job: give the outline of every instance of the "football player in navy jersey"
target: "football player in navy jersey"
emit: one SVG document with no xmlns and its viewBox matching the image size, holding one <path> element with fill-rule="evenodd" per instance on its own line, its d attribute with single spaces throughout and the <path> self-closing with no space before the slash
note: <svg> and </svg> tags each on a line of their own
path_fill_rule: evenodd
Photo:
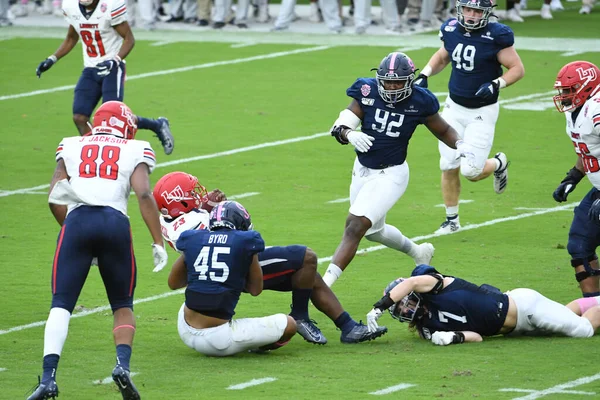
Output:
<svg viewBox="0 0 600 400">
<path fill-rule="evenodd" d="M 329 287 L 334 283 L 352 260 L 363 237 L 412 256 L 417 265 L 430 262 L 435 249 L 431 243 L 416 244 L 405 236 L 395 227 L 386 223 L 385 218 L 388 211 L 402 196 L 407 188 L 409 177 L 409 168 L 406 162 L 408 143 L 418 125 L 423 124 L 446 146 L 456 150 L 456 157 L 464 156 L 468 165 L 473 157 L 471 146 L 460 140 L 456 131 L 438 114 L 439 104 L 435 96 L 427 89 L 414 85 L 415 69 L 413 61 L 404 53 L 394 52 L 384 57 L 377 69 L 376 78 L 358 78 L 347 91 L 347 95 L 352 98 L 350 105 L 340 113 L 332 128 L 332 135 L 343 145 L 350 143 L 354 146 L 357 156 L 354 162 L 350 192 L 350 208 L 342 239 L 323 278 Z M 356 129 L 362 124 L 361 131 Z"/>
<path fill-rule="evenodd" d="M 187 286 L 185 293 L 185 301 L 180 309 L 178 317 L 178 329 L 180 337 L 187 346 L 203 354 L 210 356 L 227 356 L 255 348 L 276 349 L 286 344 L 296 334 L 296 324 L 293 318 L 284 314 L 277 314 L 260 318 L 233 319 L 240 294 L 244 291 L 256 297 L 263 291 L 263 276 L 257 254 L 265 249 L 265 244 L 260 234 L 252 229 L 250 213 L 239 203 L 234 201 L 224 201 L 211 211 L 208 230 L 189 230 L 182 232 L 176 243 L 177 248 L 184 253 L 173 265 L 169 278 L 169 287 L 175 289 Z"/>
<path fill-rule="evenodd" d="M 502 335 L 514 336 L 523 335 L 540 336 L 553 334 L 579 338 L 592 337 L 600 325 L 600 296 L 576 299 L 565 306 L 549 299 L 531 289 L 521 288 L 502 293 L 499 289 L 487 284 L 479 286 L 459 278 L 441 274 L 435 268 L 428 265 L 419 265 L 413 271 L 411 277 L 406 279 L 400 278 L 390 283 L 384 290 L 384 295 L 367 315 L 369 329 L 376 329 L 378 319 L 386 309 L 401 322 L 407 322 L 418 330 L 420 336 L 438 345 L 458 344 L 465 342 L 481 342 L 484 336 Z"/>
<path fill-rule="evenodd" d="M 258 259 L 263 275 L 263 289 L 284 292 L 291 292 L 292 301 L 290 314 L 296 322 L 297 332 L 308 342 L 316 344 L 327 344 L 327 339 L 309 316 L 309 299 L 317 309 L 327 315 L 341 331 L 340 342 L 350 344 L 373 340 L 387 332 L 387 328 L 381 327 L 377 332 L 370 332 L 364 324 L 357 322 L 346 312 L 333 292 L 323 281 L 317 270 L 318 259 L 314 251 L 307 246 L 299 245 L 269 247 L 258 253 Z M 221 201 L 227 200 L 225 194 L 217 189 L 208 193 L 195 176 L 182 172 L 171 172 L 159 179 L 154 188 L 154 196 L 161 214 L 161 226 L 163 237 L 176 251 L 180 251 L 176 246 L 177 240 L 182 232 L 189 230 L 205 230 L 210 225 L 208 212 Z M 171 287 L 175 289 L 187 285 L 187 278 L 182 275 L 180 281 Z"/>
<path fill-rule="evenodd" d="M 520 80 L 524 75 L 524 67 L 514 47 L 514 35 L 509 27 L 500 23 L 490 23 L 489 19 L 495 6 L 491 0 L 460 0 L 456 2 L 457 18 L 448 19 L 440 28 L 440 35 L 443 45 L 432 57 L 415 82 L 422 87 L 428 87 L 428 78 L 440 72 L 451 62 L 452 70 L 448 86 L 449 92 L 442 115 L 457 131 L 460 138 L 473 145 L 474 163 L 462 161 L 456 157 L 456 151 L 443 143 L 439 143 L 442 194 L 446 210 L 446 219 L 435 233 L 451 233 L 460 229 L 459 213 L 460 175 L 471 181 L 480 181 L 494 173 L 494 191 L 499 194 L 505 191 L 508 180 L 508 157 L 502 152 L 496 153 L 494 157 L 488 159 L 493 143 L 495 127 L 499 112 L 498 96 L 499 90 Z M 503 66 L 508 69 L 503 74 Z"/>
</svg>

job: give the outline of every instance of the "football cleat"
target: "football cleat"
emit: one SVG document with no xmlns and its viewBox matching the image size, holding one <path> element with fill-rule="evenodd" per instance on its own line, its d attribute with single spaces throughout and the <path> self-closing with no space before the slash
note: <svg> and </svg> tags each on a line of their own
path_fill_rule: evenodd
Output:
<svg viewBox="0 0 600 400">
<path fill-rule="evenodd" d="M 507 159 L 506 154 L 499 152 L 493 157 L 498 160 L 500 164 L 499 168 L 494 173 L 494 189 L 497 194 L 500 194 L 504 192 L 507 186 L 508 180 L 508 172 L 507 170 L 510 164 Z"/>
<path fill-rule="evenodd" d="M 113 380 L 122 394 L 123 400 L 140 400 L 140 395 L 132 381 L 131 382 L 130 372 L 118 364 L 113 370 L 112 375 Z"/>
<path fill-rule="evenodd" d="M 418 245 L 417 246 L 417 254 L 414 258 L 415 264 L 418 265 L 424 264 L 429 265 L 434 254 L 435 248 L 431 243 L 423 243 Z"/>
<path fill-rule="evenodd" d="M 316 322 L 313 320 L 296 320 L 297 328 L 297 333 L 304 338 L 304 340 L 310 343 L 322 345 L 326 344 L 327 340 L 320 330 L 316 325 Z"/>
<path fill-rule="evenodd" d="M 446 219 L 435 232 L 435 234 L 448 234 L 453 233 L 457 231 L 461 228 L 460 223 L 459 223 L 454 220 L 450 220 Z"/>
<path fill-rule="evenodd" d="M 26 399 L 28 400 L 39 400 L 54 399 L 58 397 L 59 391 L 55 380 L 52 379 L 46 383 L 39 382 L 33 394 Z"/>
<path fill-rule="evenodd" d="M 375 332 L 369 332 L 368 327 L 362 323 L 362 321 L 358 323 L 346 334 L 342 332 L 340 339 L 341 343 L 349 344 L 360 343 L 366 341 L 370 341 L 384 335 L 387 331 L 387 327 L 383 326 L 379 326 Z"/>
<path fill-rule="evenodd" d="M 163 147 L 165 154 L 169 155 L 173 152 L 174 146 L 174 138 L 172 134 L 170 129 L 170 125 L 168 119 L 164 117 L 159 117 L 157 120 L 161 123 L 160 131 L 154 133 L 156 133 Z"/>
</svg>

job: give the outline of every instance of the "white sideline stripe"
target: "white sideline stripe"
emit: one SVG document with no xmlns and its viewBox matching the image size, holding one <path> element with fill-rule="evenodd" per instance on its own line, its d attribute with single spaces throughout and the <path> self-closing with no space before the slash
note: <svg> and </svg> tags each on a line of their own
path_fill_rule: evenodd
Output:
<svg viewBox="0 0 600 400">
<path fill-rule="evenodd" d="M 91 383 L 98 385 L 99 384 L 109 384 L 114 382 L 112 378 L 112 376 L 100 380 L 96 380 Z M 131 372 L 130 375 L 132 377 L 139 374 L 136 372 Z"/>
<path fill-rule="evenodd" d="M 177 41 L 158 41 L 151 44 L 149 45 L 155 47 L 167 45 L 175 43 L 177 43 Z"/>
<path fill-rule="evenodd" d="M 561 390 L 553 393 L 566 394 L 588 395 L 596 395 L 596 393 L 594 392 L 577 391 L 571 390 Z M 499 391 L 504 392 L 514 392 L 529 393 L 533 393 L 538 391 L 534 390 L 528 389 L 508 388 L 505 388 L 503 389 L 499 389 Z"/>
<path fill-rule="evenodd" d="M 4 368 L 0 368 L 0 372 L 6 371 L 8 369 Z"/>
<path fill-rule="evenodd" d="M 247 43 L 238 43 L 230 45 L 230 48 L 240 48 L 253 46 L 257 44 L 258 43 L 253 42 L 249 42 Z"/>
<path fill-rule="evenodd" d="M 346 202 L 350 200 L 350 198 L 348 197 L 344 198 L 341 198 L 325 202 L 328 204 L 337 203 Z M 1 193 L 0 195 L 1 197 Z"/>
<path fill-rule="evenodd" d="M 533 400 L 552 394 L 560 393 L 564 390 L 586 384 L 600 379 L 600 372 L 598 374 L 586 377 L 583 377 L 572 381 L 557 385 L 553 387 L 546 389 L 534 392 L 526 396 L 522 397 L 515 398 L 512 400 Z"/>
<path fill-rule="evenodd" d="M 227 390 L 241 390 L 250 387 L 255 386 L 266 383 L 276 381 L 277 379 L 278 378 L 269 377 L 265 377 L 267 378 L 255 379 L 251 380 L 251 381 L 234 385 L 227 387 Z"/>
<path fill-rule="evenodd" d="M 233 200 L 238 199 L 245 198 L 253 196 L 258 195 L 261 193 L 259 192 L 249 192 L 247 193 L 243 193 L 238 195 L 234 195 L 227 198 Z"/>
<path fill-rule="evenodd" d="M 514 210 L 523 210 L 532 211 L 539 210 L 543 210 L 546 208 L 538 208 L 520 207 L 515 207 Z M 571 211 L 569 210 L 564 210 L 567 211 Z"/>
<path fill-rule="evenodd" d="M 312 135 L 299 137 L 277 141 L 264 143 L 260 144 L 211 154 L 181 159 L 163 163 L 158 163 L 155 168 L 159 168 L 194 161 L 208 159 L 250 151 L 264 148 L 277 146 L 314 139 L 330 135 L 329 131 Z M 0 191 L 0 197 L 5 197 L 18 194 L 23 194 L 42 189 L 46 189 L 50 186 L 48 184 L 28 188 L 9 191 Z"/>
<path fill-rule="evenodd" d="M 416 386 L 415 384 L 411 384 L 403 383 L 401 384 L 400 384 L 383 389 L 374 392 L 370 392 L 369 394 L 374 395 L 383 395 L 395 392 L 401 390 Z"/>
<path fill-rule="evenodd" d="M 126 81 L 151 77 L 191 71 L 194 70 L 226 65 L 231 65 L 248 62 L 275 58 L 285 56 L 329 49 L 332 46 L 318 46 L 314 47 L 278 52 L 224 61 L 220 61 L 201 64 L 184 67 L 162 70 L 135 75 L 127 76 Z M 9 95 L 0 96 L 0 101 L 20 98 L 74 89 L 76 85 L 68 85 L 53 88 Z"/>
<path fill-rule="evenodd" d="M 459 200 L 459 204 L 463 204 L 470 203 L 474 202 L 474 200 L 470 200 L 468 199 L 462 200 L 463 199 Z M 443 204 L 438 204 L 434 206 L 436 207 L 445 207 L 445 204 L 441 203 Z M 544 208 L 539 208 L 542 209 Z"/>
<path fill-rule="evenodd" d="M 504 222 L 517 220 L 534 216 L 565 210 L 577 206 L 580 202 L 576 202 L 568 204 L 538 211 L 507 217 L 495 219 L 478 224 L 465 225 L 458 231 L 452 233 L 434 234 L 418 236 L 411 238 L 412 241 L 420 241 L 426 239 L 447 235 L 460 233 L 464 231 L 472 230 Z M 173 291 L 167 292 L 157 295 L 135 300 L 133 304 L 139 304 L 156 300 L 172 296 L 177 294 L 184 293 L 185 289 L 180 289 Z M 2 335 L 44 325 L 46 321 L 35 322 L 6 329 L 7 330 L 0 330 L 0 335 Z M 111 306 L 101 306 L 78 313 L 72 314 L 72 318 L 77 318 L 109 310 Z M 358 250 L 356 254 L 361 254 L 387 249 L 387 246 L 379 245 L 364 249 Z M 318 258 L 318 264 L 330 262 L 333 256 Z M 600 379 L 599 373 L 597 379 Z"/>
</svg>

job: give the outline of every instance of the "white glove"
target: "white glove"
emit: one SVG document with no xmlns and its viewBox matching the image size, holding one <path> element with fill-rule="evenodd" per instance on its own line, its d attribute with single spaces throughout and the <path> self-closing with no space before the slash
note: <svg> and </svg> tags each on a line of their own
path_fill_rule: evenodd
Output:
<svg viewBox="0 0 600 400">
<path fill-rule="evenodd" d="M 372 141 L 374 140 L 374 137 L 368 135 L 362 132 L 353 130 L 353 131 L 348 132 L 347 137 L 348 141 L 354 146 L 356 150 L 363 153 L 368 151 L 372 145 Z"/>
<path fill-rule="evenodd" d="M 375 332 L 379 326 L 378 325 L 377 321 L 382 314 L 381 310 L 377 308 L 373 308 L 367 315 L 367 325 L 369 332 Z"/>
<path fill-rule="evenodd" d="M 156 244 L 152 244 L 153 254 L 154 263 L 155 267 L 152 272 L 158 272 L 162 270 L 166 266 L 168 259 L 168 254 L 163 246 Z"/>
<path fill-rule="evenodd" d="M 454 338 L 455 332 L 439 331 L 437 331 L 433 333 L 431 340 L 433 344 L 437 345 L 444 346 L 452 344 Z"/>
</svg>

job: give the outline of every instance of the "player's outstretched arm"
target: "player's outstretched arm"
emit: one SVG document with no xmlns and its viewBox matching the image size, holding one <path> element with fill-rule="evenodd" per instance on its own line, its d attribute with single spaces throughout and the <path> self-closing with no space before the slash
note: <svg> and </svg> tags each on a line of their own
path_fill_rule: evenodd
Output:
<svg viewBox="0 0 600 400">
<path fill-rule="evenodd" d="M 175 262 L 172 267 L 171 271 L 168 278 L 168 284 L 170 289 L 175 290 L 181 288 L 187 287 L 187 270 L 184 257 L 182 254 Z"/>
<path fill-rule="evenodd" d="M 78 34 L 72 26 L 69 26 L 66 38 L 64 40 L 59 47 L 56 52 L 48 57 L 39 64 L 36 70 L 36 74 L 40 79 L 42 73 L 48 70 L 60 59 L 70 52 L 76 44 L 79 38 Z"/>
<path fill-rule="evenodd" d="M 437 138 L 451 148 L 456 149 L 456 143 L 459 139 L 458 133 L 441 117 L 439 113 L 434 113 L 436 114 L 431 115 L 425 119 L 425 125 Z"/>
<path fill-rule="evenodd" d="M 149 170 L 148 165 L 144 163 L 140 163 L 136 167 L 130 180 L 131 185 L 138 199 L 140 212 L 151 234 L 154 244 L 164 247 L 163 242 L 159 217 L 157 211 L 157 206 L 150 187 Z"/>
<path fill-rule="evenodd" d="M 469 331 L 437 331 L 433 333 L 431 340 L 434 345 L 446 346 L 453 344 L 459 344 L 469 342 L 480 342 L 484 340 L 481 335 L 475 332 Z"/>
<path fill-rule="evenodd" d="M 253 296 L 257 296 L 262 293 L 263 287 L 263 276 L 261 267 L 258 260 L 258 256 L 255 254 L 253 258 L 247 278 L 246 287 L 246 292 L 250 293 Z"/>
<path fill-rule="evenodd" d="M 578 157 L 577 161 L 575 165 L 572 169 L 568 171 L 565 178 L 561 182 L 557 188 L 553 193 L 553 198 L 558 202 L 566 202 L 569 194 L 574 191 L 578 183 L 582 180 L 585 175 L 583 163 L 582 158 Z"/>
<path fill-rule="evenodd" d="M 435 75 L 442 71 L 450 62 L 450 57 L 448 52 L 443 45 L 432 56 L 427 64 L 423 69 L 420 74 L 418 78 L 419 79 L 423 78 L 425 75 L 425 79 Z"/>
<path fill-rule="evenodd" d="M 63 159 L 59 159 L 56 166 L 50 185 L 49 190 L 49 196 L 53 190 L 57 182 L 64 179 L 69 179 L 66 169 L 65 164 Z M 49 203 L 50 210 L 60 226 L 62 226 L 66 217 L 67 211 L 67 206 L 57 204 Z"/>
</svg>

